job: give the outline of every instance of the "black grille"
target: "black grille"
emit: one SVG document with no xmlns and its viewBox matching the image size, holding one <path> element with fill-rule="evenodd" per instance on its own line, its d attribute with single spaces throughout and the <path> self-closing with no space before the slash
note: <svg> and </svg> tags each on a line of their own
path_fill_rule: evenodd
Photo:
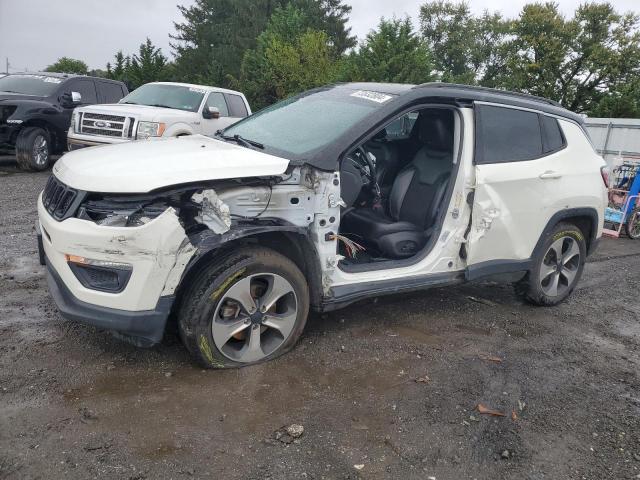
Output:
<svg viewBox="0 0 640 480">
<path fill-rule="evenodd" d="M 77 190 L 68 187 L 61 182 L 52 175 L 49 179 L 42 194 L 43 205 L 50 215 L 56 219 L 61 220 L 73 213 L 71 210 L 75 203 L 78 194 Z"/>
</svg>

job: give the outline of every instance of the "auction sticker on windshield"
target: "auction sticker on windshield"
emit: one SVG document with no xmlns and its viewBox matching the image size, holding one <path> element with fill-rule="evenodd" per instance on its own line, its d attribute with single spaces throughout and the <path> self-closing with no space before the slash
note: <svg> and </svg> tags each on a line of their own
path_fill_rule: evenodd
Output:
<svg viewBox="0 0 640 480">
<path fill-rule="evenodd" d="M 384 94 L 379 92 L 369 91 L 357 91 L 350 95 L 354 97 L 365 99 L 379 103 L 384 103 L 389 100 L 393 98 L 391 95 Z"/>
</svg>

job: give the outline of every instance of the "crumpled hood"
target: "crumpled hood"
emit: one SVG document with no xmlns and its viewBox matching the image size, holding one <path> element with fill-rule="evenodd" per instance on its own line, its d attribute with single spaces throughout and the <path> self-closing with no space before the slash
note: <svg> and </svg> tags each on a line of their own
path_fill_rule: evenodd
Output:
<svg viewBox="0 0 640 480">
<path fill-rule="evenodd" d="M 134 116 L 140 120 L 145 121 L 170 122 L 185 121 L 189 116 L 198 117 L 198 113 L 181 110 L 143 105 L 125 104 L 117 103 L 115 104 L 99 104 L 76 108 L 77 112 L 92 112 L 104 114 L 127 116 Z"/>
<path fill-rule="evenodd" d="M 120 144 L 87 148 L 67 153 L 54 165 L 53 172 L 57 178 L 70 187 L 86 191 L 106 193 L 146 193 L 156 189 L 194 182 L 214 180 L 278 175 L 286 171 L 289 161 L 282 158 L 201 135 L 183 137 L 137 141 Z"/>
</svg>

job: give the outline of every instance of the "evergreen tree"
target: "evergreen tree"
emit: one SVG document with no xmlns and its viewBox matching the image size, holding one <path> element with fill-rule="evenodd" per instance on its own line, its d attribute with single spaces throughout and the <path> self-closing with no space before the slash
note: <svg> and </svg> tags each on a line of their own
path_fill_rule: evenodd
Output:
<svg viewBox="0 0 640 480">
<path fill-rule="evenodd" d="M 310 23 L 308 14 L 290 4 L 283 8 L 276 9 L 265 30 L 258 38 L 256 48 L 245 53 L 242 63 L 239 79 L 232 79 L 232 85 L 245 93 L 256 110 L 304 90 L 329 83 L 335 78 L 336 64 L 332 57 L 333 44 L 325 32 L 308 28 Z"/>
<path fill-rule="evenodd" d="M 326 33 L 331 56 L 336 59 L 347 49 L 355 45 L 355 38 L 351 36 L 346 25 L 350 8 L 339 0 L 196 0 L 191 7 L 178 6 L 185 21 L 175 23 L 176 35 L 170 36 L 174 41 L 172 45 L 176 58 L 176 73 L 186 80 L 195 82 L 221 86 L 228 86 L 233 79 L 240 77 L 241 61 L 246 51 L 257 48 L 259 36 L 265 29 L 269 20 L 276 9 L 285 7 L 289 3 L 306 13 L 307 27 Z"/>
<path fill-rule="evenodd" d="M 413 26 L 411 21 L 408 17 L 404 19 L 380 20 L 377 30 L 372 30 L 361 44 L 357 52 L 352 52 L 344 63 L 342 76 L 345 80 L 354 81 L 364 81 L 410 83 L 423 83 L 432 79 L 432 65 L 429 53 L 419 37 L 413 31 Z"/>
</svg>

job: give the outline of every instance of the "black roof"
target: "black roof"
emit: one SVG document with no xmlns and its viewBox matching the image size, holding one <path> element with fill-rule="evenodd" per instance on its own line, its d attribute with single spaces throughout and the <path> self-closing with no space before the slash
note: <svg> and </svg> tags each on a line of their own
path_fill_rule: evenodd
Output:
<svg viewBox="0 0 640 480">
<path fill-rule="evenodd" d="M 49 72 L 15 72 L 7 75 L 30 75 L 45 76 L 64 79 L 79 78 L 87 78 L 98 79 L 102 81 L 121 84 L 122 82 L 115 80 L 107 78 L 100 77 L 88 75 L 82 75 L 69 73 Z"/>
<path fill-rule="evenodd" d="M 559 103 L 548 99 L 527 94 L 483 87 L 467 85 L 436 82 L 426 83 L 419 85 L 388 83 L 351 83 L 339 84 L 339 86 L 356 90 L 367 90 L 400 96 L 409 96 L 422 98 L 426 97 L 436 100 L 453 99 L 461 102 L 481 101 L 533 109 L 572 120 L 580 124 L 584 121 L 582 116 L 566 109 Z"/>
<path fill-rule="evenodd" d="M 69 78 L 83 76 L 81 75 L 67 73 L 49 72 L 15 72 L 8 75 L 28 75 L 47 76 L 57 78 Z"/>
</svg>

